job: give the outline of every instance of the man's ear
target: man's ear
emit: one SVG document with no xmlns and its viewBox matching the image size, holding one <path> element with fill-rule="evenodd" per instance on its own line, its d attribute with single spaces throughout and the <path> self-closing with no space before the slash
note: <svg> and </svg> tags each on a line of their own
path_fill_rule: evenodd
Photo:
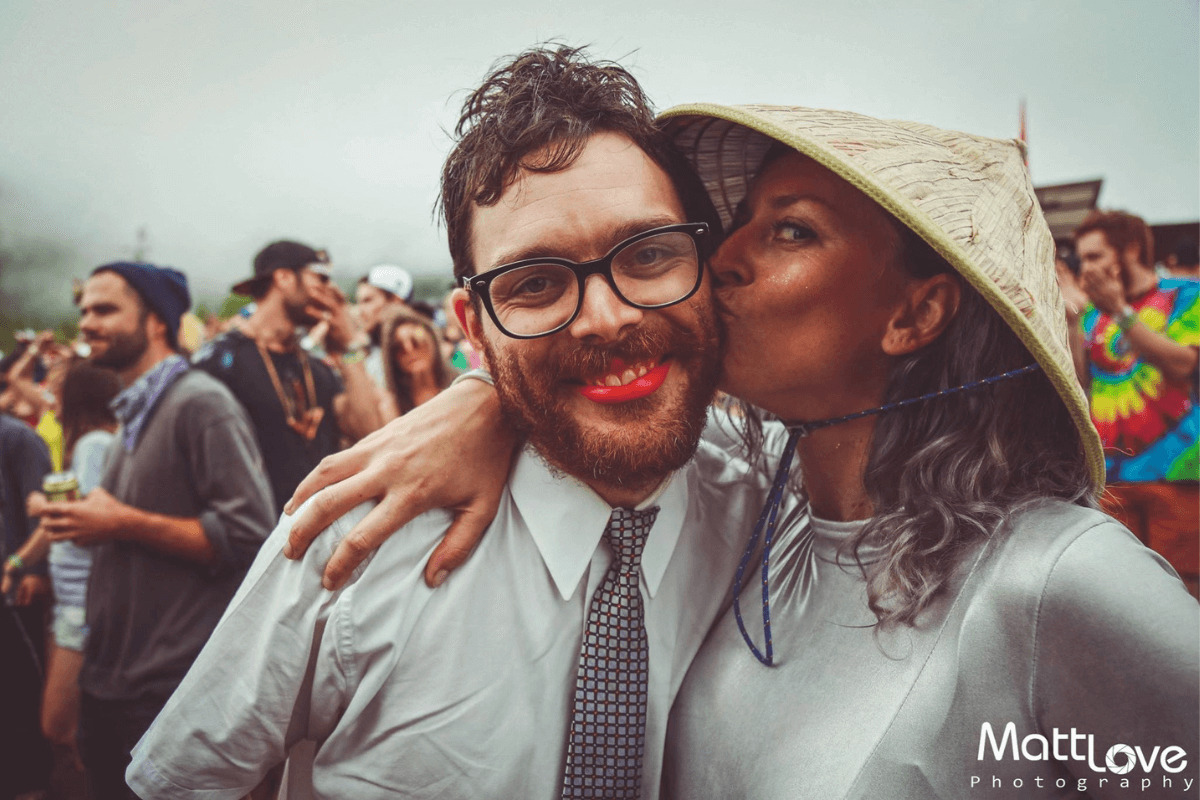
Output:
<svg viewBox="0 0 1200 800">
<path fill-rule="evenodd" d="M 159 314 L 150 309 L 146 315 L 145 333 L 149 341 L 159 341 L 165 344 L 169 344 L 168 328 L 165 322 Z"/>
<path fill-rule="evenodd" d="M 272 276 L 272 285 L 286 292 L 294 290 L 299 281 L 299 272 L 286 268 L 280 268 L 273 271 Z"/>
<path fill-rule="evenodd" d="M 452 308 L 461 328 L 476 351 L 483 353 L 483 328 L 479 313 L 471 299 L 470 294 L 466 289 L 461 287 L 454 290 L 451 297 Z"/>
<path fill-rule="evenodd" d="M 926 346 L 938 338 L 954 318 L 958 310 L 962 290 L 959 278 L 953 274 L 942 273 L 923 280 L 914 280 L 909 284 L 906 295 L 889 320 L 881 343 L 884 353 L 893 356 L 906 355 Z"/>
</svg>

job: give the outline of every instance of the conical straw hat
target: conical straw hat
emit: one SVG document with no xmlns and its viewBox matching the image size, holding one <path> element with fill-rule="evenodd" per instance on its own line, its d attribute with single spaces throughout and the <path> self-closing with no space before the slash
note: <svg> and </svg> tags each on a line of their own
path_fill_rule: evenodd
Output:
<svg viewBox="0 0 1200 800">
<path fill-rule="evenodd" d="M 990 303 L 1032 353 L 1062 398 L 1078 428 L 1095 485 L 1104 486 L 1103 451 L 1070 356 L 1064 305 L 1054 270 L 1055 247 L 1023 162 L 1023 146 L 1017 140 L 996 140 L 910 122 L 881 120 L 850 112 L 762 105 L 689 104 L 668 109 L 661 115 L 672 138 L 694 164 L 726 227 L 773 140 L 783 143 L 818 162 L 865 193 L 932 246 Z"/>
</svg>

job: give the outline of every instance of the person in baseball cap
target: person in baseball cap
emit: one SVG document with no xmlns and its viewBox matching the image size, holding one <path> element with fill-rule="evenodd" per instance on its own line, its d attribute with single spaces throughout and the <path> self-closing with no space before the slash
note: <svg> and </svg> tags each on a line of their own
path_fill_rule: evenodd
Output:
<svg viewBox="0 0 1200 800">
<path fill-rule="evenodd" d="M 337 451 L 343 437 L 361 438 L 379 426 L 376 394 L 363 365 L 365 340 L 339 287 L 332 280 L 328 253 L 295 241 L 279 240 L 264 246 L 253 258 L 254 276 L 235 285 L 232 290 L 255 298 L 254 310 L 234 329 L 210 341 L 197 352 L 193 364 L 224 383 L 248 411 L 259 440 L 277 511 L 299 482 L 325 456 Z M 323 358 L 309 352 L 319 345 Z"/>
<path fill-rule="evenodd" d="M 365 279 L 366 284 L 386 292 L 406 303 L 411 302 L 414 285 L 412 277 L 406 269 L 395 265 L 382 264 L 372 268 L 368 273 Z"/>
<path fill-rule="evenodd" d="M 255 257 L 253 263 L 254 276 L 236 284 L 231 288 L 234 293 L 252 297 L 257 300 L 263 297 L 270 285 L 272 276 L 276 270 L 285 269 L 297 272 L 306 268 L 327 278 L 331 275 L 330 260 L 326 251 L 313 248 L 295 241 L 281 240 L 267 245 Z"/>
</svg>

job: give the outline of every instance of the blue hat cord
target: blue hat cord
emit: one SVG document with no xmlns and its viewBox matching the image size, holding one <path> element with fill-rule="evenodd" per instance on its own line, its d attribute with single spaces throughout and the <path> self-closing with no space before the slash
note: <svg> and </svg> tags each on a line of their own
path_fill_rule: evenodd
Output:
<svg viewBox="0 0 1200 800">
<path fill-rule="evenodd" d="M 792 421 L 783 423 L 789 432 L 788 440 L 767 499 L 736 571 L 733 588 L 733 610 L 741 636 L 754 656 L 765 666 L 775 666 L 771 628 L 769 578 L 770 553 L 777 527 L 779 509 L 799 439 L 809 436 L 813 431 L 850 421 L 895 410 L 938 397 L 977 389 L 1036 371 L 1041 367 L 1035 363 L 1008 372 L 949 388 L 886 404 L 882 406 L 834 418 L 810 422 Z M 747 631 L 740 608 L 740 599 L 745 571 L 757 545 L 765 531 L 761 563 L 762 608 L 765 655 L 754 643 Z"/>
</svg>

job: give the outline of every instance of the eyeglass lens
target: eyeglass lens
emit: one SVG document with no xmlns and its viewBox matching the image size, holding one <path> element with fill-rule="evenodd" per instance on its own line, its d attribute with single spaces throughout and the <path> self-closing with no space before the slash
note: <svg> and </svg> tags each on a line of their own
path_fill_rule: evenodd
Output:
<svg viewBox="0 0 1200 800">
<path fill-rule="evenodd" d="M 635 241 L 614 254 L 611 264 L 613 281 L 619 294 L 632 305 L 650 307 L 670 304 L 688 295 L 696 285 L 699 269 L 699 259 L 693 238 L 685 232 L 667 232 Z M 536 264 L 509 271 L 496 277 L 489 286 L 492 306 L 503 328 L 517 335 L 532 335 L 549 331 L 563 324 L 575 314 L 580 304 L 579 282 L 574 271 L 560 264 Z"/>
</svg>

